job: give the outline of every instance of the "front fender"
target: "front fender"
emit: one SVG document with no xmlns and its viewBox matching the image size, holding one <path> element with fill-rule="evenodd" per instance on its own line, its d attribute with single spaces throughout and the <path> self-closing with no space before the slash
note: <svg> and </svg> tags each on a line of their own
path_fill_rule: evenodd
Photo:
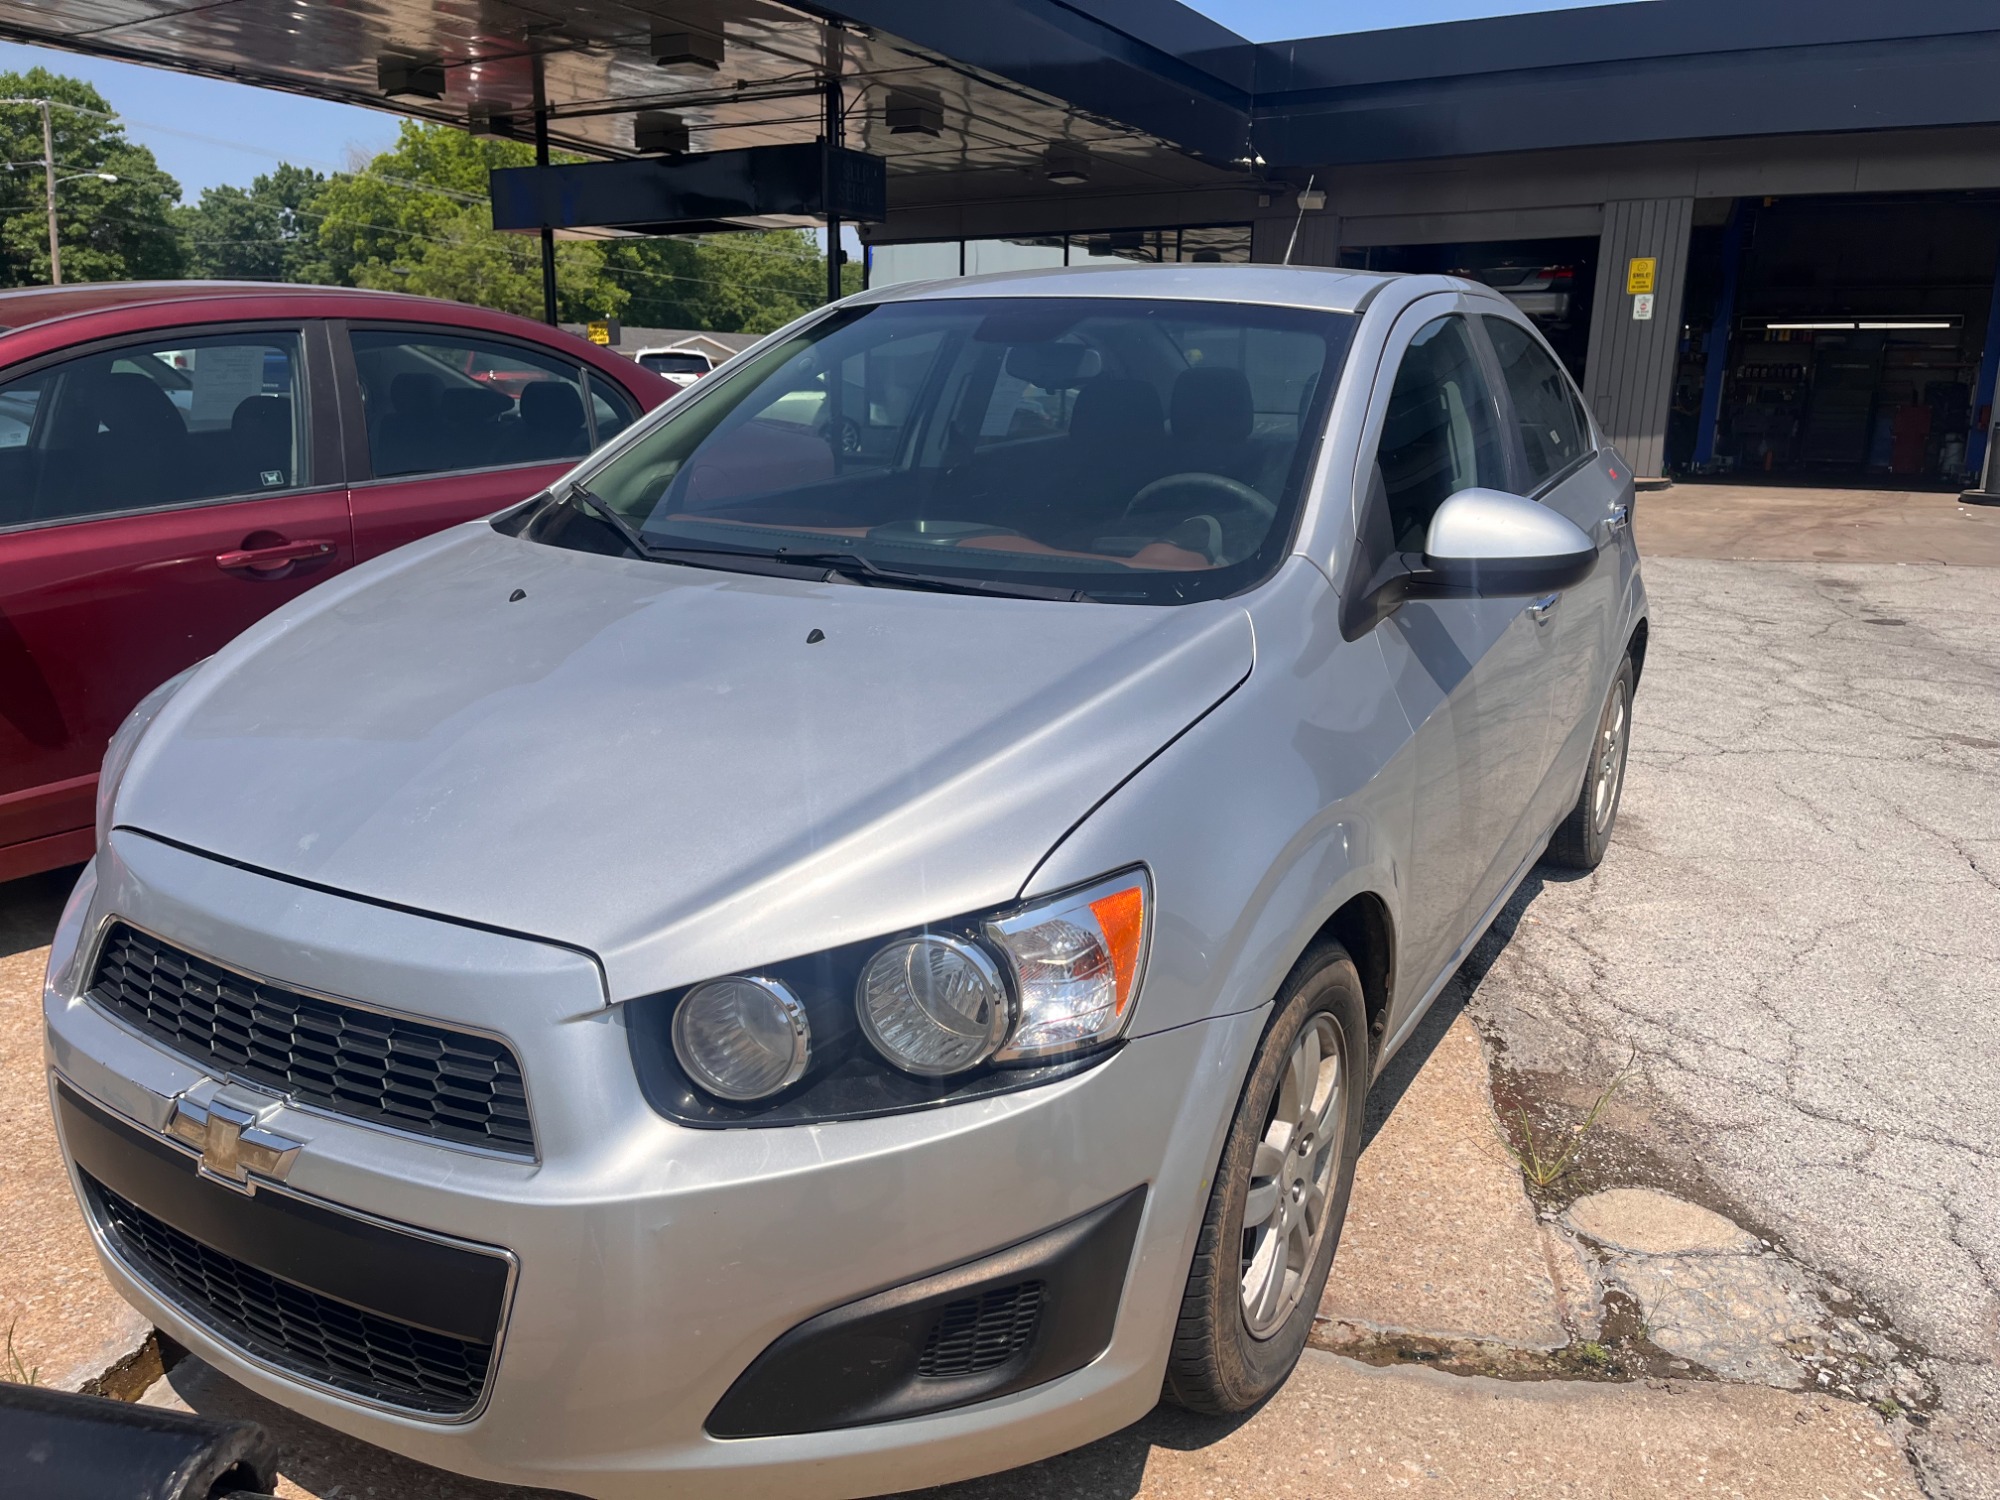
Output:
<svg viewBox="0 0 2000 1500">
<path fill-rule="evenodd" d="M 1023 890 L 1026 897 L 1058 891 L 1125 864 L 1144 861 L 1154 873 L 1156 908 L 1152 947 L 1131 1034 L 1143 1035 L 1267 1005 L 1295 960 L 1335 910 L 1359 893 L 1375 893 L 1397 913 L 1411 810 L 1406 759 L 1399 754 L 1410 733 L 1373 634 L 1350 644 L 1339 633 L 1337 596 L 1311 563 L 1296 559 L 1250 603 L 1257 644 L 1254 669 L 1242 686 L 1124 783 L 1049 853 Z"/>
</svg>

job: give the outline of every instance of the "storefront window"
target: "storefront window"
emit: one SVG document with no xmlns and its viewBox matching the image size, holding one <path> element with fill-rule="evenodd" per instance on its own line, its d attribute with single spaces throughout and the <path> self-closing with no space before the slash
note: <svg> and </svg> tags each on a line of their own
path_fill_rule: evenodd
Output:
<svg viewBox="0 0 2000 1500">
<path fill-rule="evenodd" d="M 1059 267 L 1066 265 L 1064 236 L 1033 238 L 964 241 L 964 274 L 969 275 Z"/>
</svg>

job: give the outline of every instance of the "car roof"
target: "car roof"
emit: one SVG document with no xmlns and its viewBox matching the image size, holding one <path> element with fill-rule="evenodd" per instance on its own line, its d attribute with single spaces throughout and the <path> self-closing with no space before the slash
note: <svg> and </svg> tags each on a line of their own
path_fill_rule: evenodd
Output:
<svg viewBox="0 0 2000 1500">
<path fill-rule="evenodd" d="M 1411 297 L 1434 291 L 1453 291 L 1505 301 L 1480 283 L 1437 275 L 1378 272 L 1320 267 L 1233 263 L 1184 263 L 1156 266 L 1131 264 L 1060 267 L 905 283 L 865 293 L 851 300 L 880 302 L 926 300 L 971 296 L 1108 297 L 1211 301 L 1312 308 L 1351 313 L 1364 312 L 1384 289 L 1395 286 Z"/>
<path fill-rule="evenodd" d="M 408 314 L 427 308 L 434 316 L 440 308 L 451 308 L 483 317 L 496 316 L 487 310 L 399 292 L 280 282 L 179 280 L 76 284 L 0 290 L 0 330 L 12 332 L 60 318 L 82 314 L 192 300 L 226 301 L 298 297 L 306 300 L 336 296 L 351 304 L 357 299 Z"/>
</svg>

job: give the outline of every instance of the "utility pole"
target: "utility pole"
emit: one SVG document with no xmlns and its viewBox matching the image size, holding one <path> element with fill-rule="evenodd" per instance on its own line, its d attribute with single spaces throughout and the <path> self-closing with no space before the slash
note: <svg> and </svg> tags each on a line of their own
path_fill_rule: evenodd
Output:
<svg viewBox="0 0 2000 1500">
<path fill-rule="evenodd" d="M 55 189 L 56 183 L 51 114 L 51 101 L 45 98 L 38 101 L 40 111 L 44 151 L 45 194 L 50 259 L 51 285 L 60 285 L 62 279 Z"/>
</svg>

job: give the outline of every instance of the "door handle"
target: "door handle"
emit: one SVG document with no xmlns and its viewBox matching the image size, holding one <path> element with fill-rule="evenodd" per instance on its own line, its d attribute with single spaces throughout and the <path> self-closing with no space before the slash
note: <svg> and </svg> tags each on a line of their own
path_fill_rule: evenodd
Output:
<svg viewBox="0 0 2000 1500">
<path fill-rule="evenodd" d="M 1544 625 L 1549 622 L 1560 601 L 1560 595 L 1553 593 L 1530 602 L 1526 611 L 1538 625 Z"/>
<path fill-rule="evenodd" d="M 1607 521 L 1607 531 L 1614 534 L 1628 526 L 1630 518 L 1630 507 L 1621 503 L 1611 509 Z"/>
<path fill-rule="evenodd" d="M 306 540 L 225 551 L 217 554 L 215 561 L 223 570 L 245 570 L 255 572 L 280 568 L 294 562 L 328 556 L 336 550 L 334 542 L 318 539 Z"/>
</svg>

